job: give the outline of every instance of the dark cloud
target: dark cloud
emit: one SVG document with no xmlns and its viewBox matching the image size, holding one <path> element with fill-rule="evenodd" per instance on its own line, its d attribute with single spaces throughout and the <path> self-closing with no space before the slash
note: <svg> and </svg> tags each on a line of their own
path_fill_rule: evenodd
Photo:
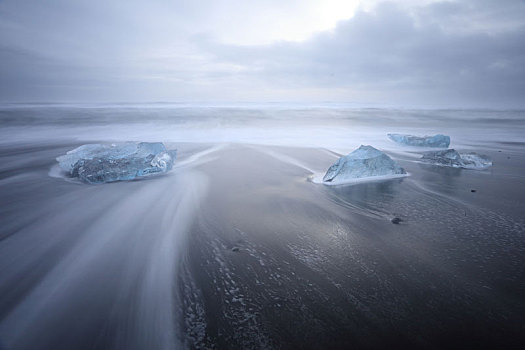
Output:
<svg viewBox="0 0 525 350">
<path fill-rule="evenodd" d="M 482 17 L 488 17 L 491 9 L 498 13 L 497 6 L 449 3 L 436 3 L 408 12 L 398 6 L 384 3 L 378 6 L 374 12 L 359 12 L 352 19 L 341 22 L 333 32 L 320 34 L 303 43 L 281 43 L 265 47 L 237 47 L 203 43 L 217 60 L 237 63 L 248 68 L 244 73 L 247 79 L 256 77 L 262 81 L 271 80 L 273 84 L 295 88 L 306 85 L 328 88 L 347 88 L 350 94 L 356 91 L 359 96 L 374 92 L 383 102 L 390 103 L 400 102 L 407 104 L 472 105 L 523 106 L 525 85 L 525 27 L 517 21 L 513 26 L 493 20 L 484 27 L 479 23 L 472 23 Z M 525 5 L 514 2 L 513 13 L 505 12 L 510 18 L 525 17 Z M 504 17 L 499 20 L 505 22 L 508 18 Z"/>
<path fill-rule="evenodd" d="M 8 6 L 0 2 L 0 100 L 141 100 L 292 100 L 297 101 L 328 100 L 381 103 L 412 106 L 417 105 L 492 107 L 525 107 L 525 1 L 441 1 L 423 5 L 406 7 L 402 3 L 381 3 L 371 11 L 359 10 L 351 19 L 339 22 L 334 30 L 320 33 L 303 42 L 279 42 L 268 45 L 228 45 L 213 39 L 217 37 L 204 23 L 198 31 L 199 22 L 190 30 L 191 16 L 195 16 L 195 7 L 186 2 L 168 12 L 163 6 L 92 6 L 86 0 L 75 3 L 55 0 L 54 6 L 31 6 L 10 1 Z"/>
</svg>

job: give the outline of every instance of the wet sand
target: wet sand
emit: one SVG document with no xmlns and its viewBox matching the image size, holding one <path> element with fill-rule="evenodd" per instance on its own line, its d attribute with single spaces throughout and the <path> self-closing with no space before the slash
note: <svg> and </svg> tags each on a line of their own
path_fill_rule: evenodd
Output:
<svg viewBox="0 0 525 350">
<path fill-rule="evenodd" d="M 4 145 L 1 153 L 0 186 L 2 224 L 0 238 L 0 349 L 37 349 L 302 348 L 449 348 L 456 345 L 471 348 L 521 348 L 525 343 L 525 201 L 525 152 L 520 144 L 478 150 L 494 158 L 494 168 L 484 171 L 452 169 L 421 164 L 402 154 L 392 154 L 412 176 L 400 179 L 343 186 L 325 186 L 307 181 L 312 172 L 323 171 L 336 160 L 336 154 L 324 149 L 245 145 L 170 144 L 180 152 L 176 168 L 166 176 L 102 185 L 80 184 L 49 176 L 55 157 L 78 145 L 74 143 Z M 390 221 L 396 216 L 403 220 L 398 226 Z"/>
</svg>

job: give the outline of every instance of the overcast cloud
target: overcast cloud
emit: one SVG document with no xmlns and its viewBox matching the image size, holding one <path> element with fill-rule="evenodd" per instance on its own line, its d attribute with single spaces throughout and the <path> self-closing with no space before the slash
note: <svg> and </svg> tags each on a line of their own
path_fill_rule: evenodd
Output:
<svg viewBox="0 0 525 350">
<path fill-rule="evenodd" d="M 46 1 L 0 0 L 0 101 L 280 101 L 310 102 L 331 101 L 407 106 L 476 107 L 525 107 L 525 1 L 505 0 L 365 2 L 332 0 L 320 6 L 317 1 L 267 1 L 253 2 L 226 0 L 216 1 L 115 1 L 110 2 L 53 0 Z"/>
</svg>

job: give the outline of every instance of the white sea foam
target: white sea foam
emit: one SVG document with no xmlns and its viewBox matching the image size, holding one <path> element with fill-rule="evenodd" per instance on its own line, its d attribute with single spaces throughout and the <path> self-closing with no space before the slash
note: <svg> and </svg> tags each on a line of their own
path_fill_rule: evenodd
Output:
<svg viewBox="0 0 525 350">
<path fill-rule="evenodd" d="M 379 176 L 374 176 L 359 178 L 350 179 L 342 180 L 335 180 L 330 182 L 322 181 L 325 174 L 324 172 L 317 172 L 308 177 L 308 180 L 314 183 L 319 184 L 330 186 L 349 185 L 362 183 L 367 182 L 383 181 L 395 179 L 404 178 L 410 176 L 410 173 L 402 174 L 385 175 Z"/>
</svg>

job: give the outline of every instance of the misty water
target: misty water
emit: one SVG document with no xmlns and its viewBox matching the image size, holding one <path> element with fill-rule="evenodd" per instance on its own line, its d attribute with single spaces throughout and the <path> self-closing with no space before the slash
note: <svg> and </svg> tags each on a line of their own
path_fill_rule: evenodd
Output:
<svg viewBox="0 0 525 350">
<path fill-rule="evenodd" d="M 272 104 L 234 106 L 166 104 L 76 105 L 33 105 L 7 104 L 0 106 L 0 349 L 129 349 L 374 348 L 394 347 L 443 348 L 460 345 L 472 348 L 519 347 L 525 344 L 525 111 L 372 109 L 332 104 L 313 106 Z M 162 142 L 170 149 L 178 149 L 174 167 L 168 174 L 131 181 L 91 186 L 66 177 L 58 170 L 55 158 L 83 144 L 124 141 Z M 395 159 L 411 175 L 404 178 L 339 186 L 324 186 L 309 179 L 326 171 L 330 165 L 362 144 L 375 146 Z M 419 162 L 423 149 L 399 145 L 388 139 L 387 133 L 423 135 L 450 134 L 452 149 L 489 155 L 494 166 L 480 171 L 435 166 Z M 403 220 L 397 225 L 391 222 L 396 216 Z"/>
</svg>

